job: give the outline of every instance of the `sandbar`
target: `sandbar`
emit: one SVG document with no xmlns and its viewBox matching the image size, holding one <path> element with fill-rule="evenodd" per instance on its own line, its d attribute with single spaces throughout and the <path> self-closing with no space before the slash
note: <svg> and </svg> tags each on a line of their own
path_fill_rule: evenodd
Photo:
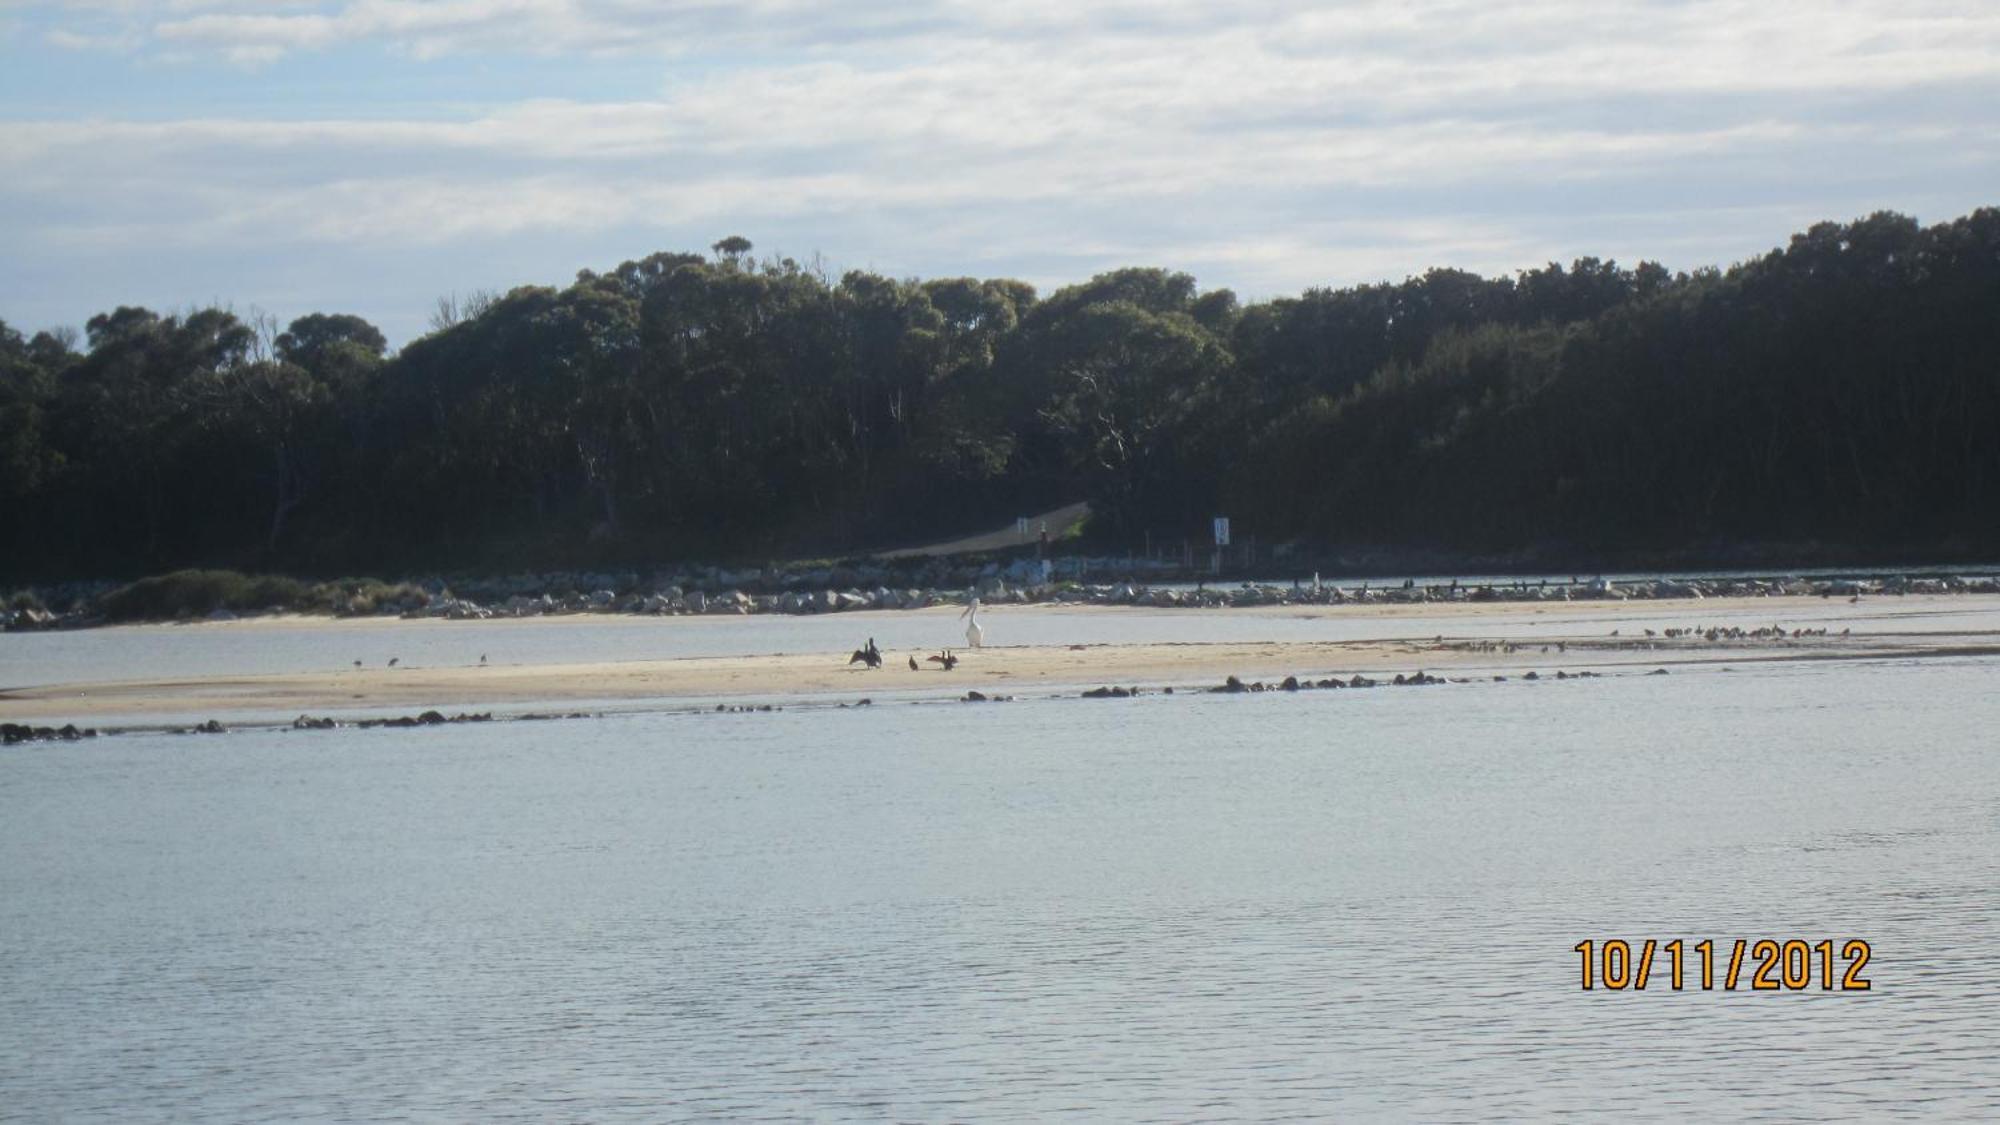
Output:
<svg viewBox="0 0 2000 1125">
<path fill-rule="evenodd" d="M 1842 608 L 1802 598 L 1577 603 L 1572 605 L 1448 604 L 1178 611 L 1123 608 L 1016 607 L 1009 614 L 1092 612 L 1114 614 L 1265 614 L 1372 624 L 1358 637 L 1321 641 L 1192 641 L 1074 645 L 1000 645 L 956 651 L 961 661 L 953 671 L 924 660 L 914 672 L 899 651 L 880 670 L 847 664 L 845 651 L 457 667 L 371 667 L 312 673 L 196 676 L 31 685 L 0 691 L 0 722 L 106 724 L 137 716 L 400 714 L 433 708 L 526 709 L 586 702 L 665 707 L 743 698 L 831 702 L 885 695 L 1052 694 L 1097 686 L 1204 687 L 1236 675 L 1246 681 L 1427 673 L 1460 678 L 1584 672 L 1640 674 L 1658 668 L 1748 666 L 1770 661 L 2000 655 L 2000 597 L 1965 595 L 1876 600 L 1841 626 Z M 1728 622 L 1749 631 L 1761 619 L 1784 625 L 1776 635 L 1666 637 L 1667 622 Z M 374 622 L 284 617 L 282 623 L 340 630 L 369 628 Z M 194 626 L 224 631 L 266 628 L 269 619 Z M 1497 617 L 1521 621 L 1519 636 L 1495 636 L 1490 625 Z M 617 618 L 521 620 L 521 629 Z M 662 621 L 661 627 L 704 628 L 711 618 Z M 1474 631 L 1453 636 L 1454 623 Z"/>
</svg>

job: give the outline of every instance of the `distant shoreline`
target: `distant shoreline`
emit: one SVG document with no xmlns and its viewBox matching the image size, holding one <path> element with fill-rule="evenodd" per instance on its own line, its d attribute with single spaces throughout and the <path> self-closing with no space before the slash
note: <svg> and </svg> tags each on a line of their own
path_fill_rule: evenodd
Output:
<svg viewBox="0 0 2000 1125">
<path fill-rule="evenodd" d="M 1021 561 L 953 573 L 951 585 L 909 585 L 906 575 L 878 565 L 824 568 L 802 573 L 710 570 L 644 579 L 634 574 L 565 574 L 387 583 L 358 579 L 307 585 L 296 579 L 218 571 L 178 572 L 113 589 L 70 590 L 51 595 L 55 610 L 37 593 L 0 610 L 0 629 L 13 632 L 155 622 L 228 621 L 291 615 L 345 619 L 523 619 L 585 615 L 674 616 L 807 615 L 965 605 L 973 596 L 995 605 L 1136 606 L 1156 609 L 1575 602 L 1792 596 L 1820 598 L 1920 594 L 2000 594 L 2000 567 L 1825 568 L 1820 570 L 1683 572 L 1681 576 L 1557 578 L 1478 574 L 1389 580 L 1300 578 L 1284 584 L 1156 574 L 1150 580 L 1088 581 L 1061 578 L 1061 567 Z"/>
<path fill-rule="evenodd" d="M 1469 677 L 1645 672 L 1660 668 L 1780 661 L 2000 655 L 2000 631 L 1920 632 L 1919 621 L 1956 607 L 2000 608 L 2000 594 L 1909 594 L 1888 611 L 1872 596 L 1851 615 L 1862 631 L 1839 627 L 1845 606 L 1817 611 L 1803 631 L 1790 624 L 1783 607 L 1808 604 L 1791 597 L 1603 601 L 1584 607 L 1588 630 L 1521 640 L 1454 636 L 1452 627 L 1521 609 L 1511 602 L 1292 606 L 1242 611 L 1380 622 L 1369 638 L 1322 641 L 1112 643 L 1077 646 L 1008 646 L 955 650 L 961 665 L 948 673 L 918 653 L 890 652 L 885 667 L 874 671 L 846 663 L 844 652 L 810 652 L 653 660 L 444 667 L 354 668 L 334 672 L 161 677 L 147 680 L 36 685 L 0 691 L 0 721 L 100 723 L 137 716 L 413 714 L 424 709 L 530 708 L 596 701 L 669 704 L 754 699 L 762 701 L 855 701 L 889 692 L 937 695 L 1071 692 L 1101 686 L 1202 688 L 1239 676 L 1244 681 L 1412 674 Z M 1703 622 L 1723 624 L 1716 637 L 1667 635 Z M 333 619 L 291 618 L 283 623 L 338 629 Z M 1054 605 L 1008 613 L 1087 611 L 1085 606 Z M 228 630 L 263 627 L 254 621 L 198 626 Z"/>
</svg>

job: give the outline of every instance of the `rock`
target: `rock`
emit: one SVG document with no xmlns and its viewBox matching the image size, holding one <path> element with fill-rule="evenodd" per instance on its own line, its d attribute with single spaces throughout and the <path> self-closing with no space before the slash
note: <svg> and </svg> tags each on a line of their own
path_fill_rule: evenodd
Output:
<svg viewBox="0 0 2000 1125">
<path fill-rule="evenodd" d="M 99 736 L 95 728 L 80 729 L 73 724 L 67 724 L 60 728 L 38 727 L 22 724 L 0 723 L 0 743 L 7 745 L 36 741 L 76 741 Z"/>
<path fill-rule="evenodd" d="M 58 622 L 55 614 L 45 609 L 37 607 L 29 607 L 19 612 L 18 622 L 27 628 L 36 629 L 46 629 L 51 628 Z"/>
</svg>

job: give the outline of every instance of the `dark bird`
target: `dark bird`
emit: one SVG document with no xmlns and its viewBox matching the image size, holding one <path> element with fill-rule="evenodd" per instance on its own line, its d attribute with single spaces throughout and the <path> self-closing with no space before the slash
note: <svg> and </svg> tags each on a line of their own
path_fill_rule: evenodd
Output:
<svg viewBox="0 0 2000 1125">
<path fill-rule="evenodd" d="M 488 659 L 486 654 L 482 653 L 479 658 L 479 663 L 483 666 L 487 664 Z"/>
<path fill-rule="evenodd" d="M 908 658 L 908 666 L 911 671 L 917 671 L 921 669 L 913 656 Z"/>
<path fill-rule="evenodd" d="M 394 667 L 399 663 L 399 658 L 393 657 L 388 662 L 388 667 Z"/>
<path fill-rule="evenodd" d="M 353 666 L 357 668 L 361 667 L 363 662 L 358 659 L 353 661 Z"/>
<path fill-rule="evenodd" d="M 850 666 L 856 663 L 862 663 L 871 669 L 879 668 L 882 662 L 879 652 L 868 648 L 853 650 L 849 662 Z"/>
<path fill-rule="evenodd" d="M 945 671 L 951 671 L 959 660 L 950 649 L 943 649 L 940 653 L 927 657 L 927 661 L 942 664 Z"/>
</svg>

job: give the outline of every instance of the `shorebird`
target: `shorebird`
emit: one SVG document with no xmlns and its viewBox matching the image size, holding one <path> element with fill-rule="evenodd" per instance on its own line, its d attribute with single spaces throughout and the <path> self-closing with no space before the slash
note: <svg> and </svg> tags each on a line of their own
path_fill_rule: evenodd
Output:
<svg viewBox="0 0 2000 1125">
<path fill-rule="evenodd" d="M 971 599 L 966 610 L 962 612 L 961 619 L 968 621 L 966 634 L 969 647 L 976 648 L 982 647 L 983 639 L 983 629 L 978 620 L 978 613 L 980 606 L 979 598 L 975 595 Z"/>
<path fill-rule="evenodd" d="M 908 657 L 908 666 L 911 671 L 919 671 L 920 667 L 914 656 Z"/>
<path fill-rule="evenodd" d="M 393 657 L 389 659 L 387 666 L 390 667 L 394 667 L 399 663 L 399 658 Z"/>
</svg>

